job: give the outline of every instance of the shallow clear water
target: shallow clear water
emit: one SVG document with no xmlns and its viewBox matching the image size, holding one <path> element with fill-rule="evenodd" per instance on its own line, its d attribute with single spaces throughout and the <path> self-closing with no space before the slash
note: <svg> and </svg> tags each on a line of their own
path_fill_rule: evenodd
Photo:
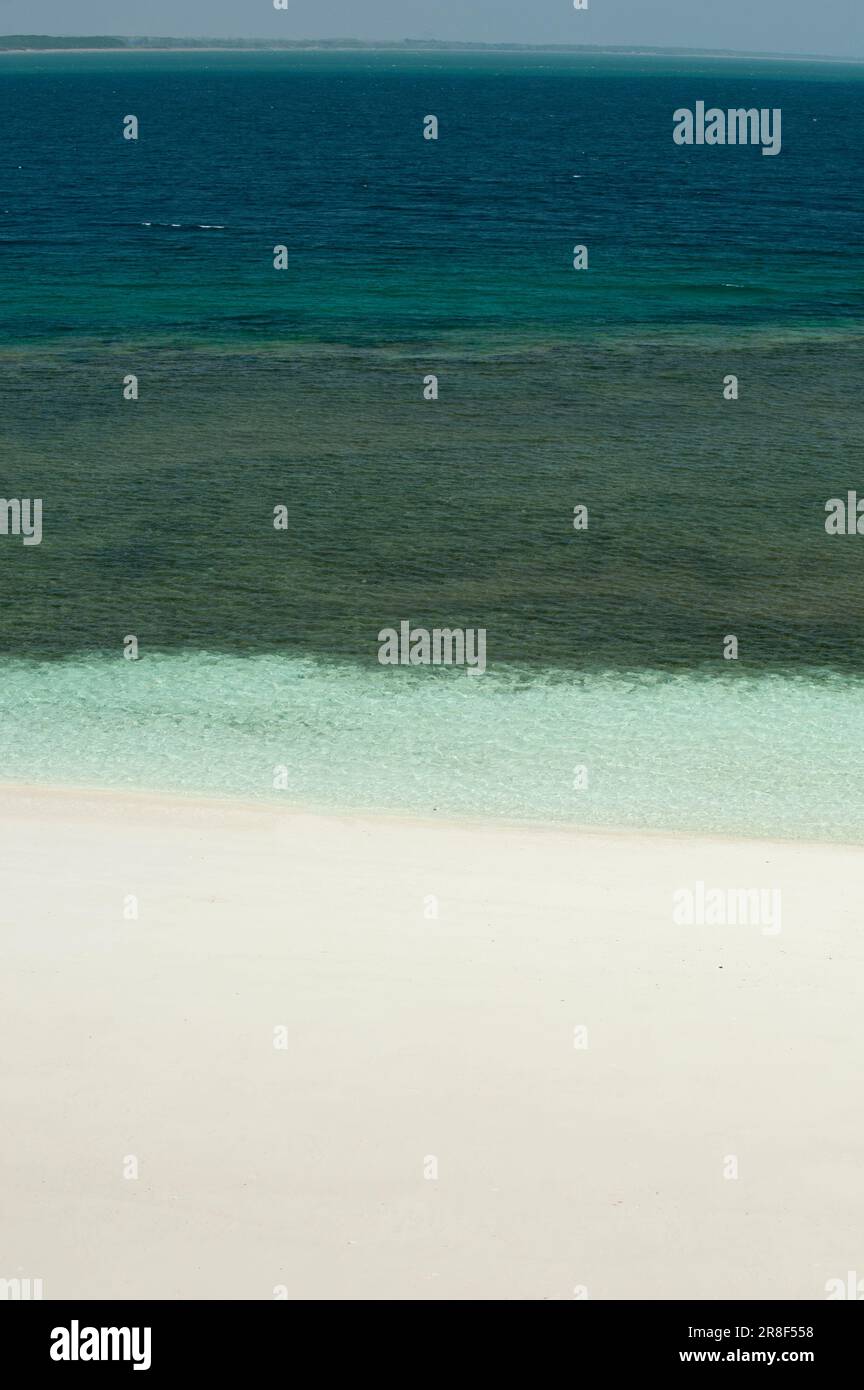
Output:
<svg viewBox="0 0 864 1390">
<path fill-rule="evenodd" d="M 463 671 L 362 667 L 302 657 L 179 653 L 130 662 L 100 656 L 47 663 L 6 662 L 0 704 L 0 765 L 5 779 L 150 788 L 269 799 L 287 804 L 497 817 L 846 840 L 864 839 L 864 814 L 857 751 L 864 743 L 864 680 L 834 676 L 751 676 L 729 664 L 722 677 L 660 673 L 544 675 L 507 667 L 472 678 Z"/>
</svg>

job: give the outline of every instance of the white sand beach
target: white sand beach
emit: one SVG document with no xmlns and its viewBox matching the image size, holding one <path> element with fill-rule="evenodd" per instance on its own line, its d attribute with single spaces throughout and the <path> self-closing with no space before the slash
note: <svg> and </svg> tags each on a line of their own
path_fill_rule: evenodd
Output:
<svg viewBox="0 0 864 1390">
<path fill-rule="evenodd" d="M 0 1278 L 42 1278 L 45 1298 L 272 1298 L 281 1286 L 289 1298 L 549 1300 L 631 1298 L 824 1298 L 825 1281 L 864 1267 L 861 1232 L 864 1125 L 858 1103 L 862 1029 L 861 848 L 306 814 L 270 806 L 117 793 L 5 787 L 0 793 L 0 1006 L 3 1206 Z M 701 882 L 726 888 L 780 888 L 783 929 L 773 935 L 758 925 L 675 925 L 672 892 Z"/>
</svg>

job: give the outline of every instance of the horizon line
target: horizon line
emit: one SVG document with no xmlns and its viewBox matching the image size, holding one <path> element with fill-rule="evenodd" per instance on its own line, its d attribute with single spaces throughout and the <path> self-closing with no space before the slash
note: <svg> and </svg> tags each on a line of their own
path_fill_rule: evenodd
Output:
<svg viewBox="0 0 864 1390">
<path fill-rule="evenodd" d="M 35 41 L 40 48 L 54 43 L 74 49 L 90 44 L 128 48 L 140 47 L 153 50 L 182 47 L 239 50 L 250 48 L 284 50 L 346 47 L 366 51 L 405 49 L 424 49 L 450 51 L 608 53 L 658 55 L 692 54 L 710 56 L 826 61 L 854 63 L 864 61 L 864 54 L 854 55 L 699 47 L 629 43 L 618 44 L 522 43 L 515 41 L 488 42 L 484 41 L 403 38 L 366 40 L 346 37 L 285 39 L 265 37 L 243 37 L 217 38 L 208 36 L 74 35 L 32 34 L 0 34 L 0 51 L 7 42 Z"/>
</svg>

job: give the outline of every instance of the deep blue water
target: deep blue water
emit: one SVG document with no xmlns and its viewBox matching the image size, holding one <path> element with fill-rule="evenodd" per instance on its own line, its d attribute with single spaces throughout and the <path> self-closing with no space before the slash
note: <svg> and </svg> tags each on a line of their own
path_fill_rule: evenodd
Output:
<svg viewBox="0 0 864 1390">
<path fill-rule="evenodd" d="M 629 325 L 800 326 L 854 324 L 862 308 L 864 146 L 860 138 L 864 67 L 806 63 L 559 56 L 424 56 L 299 54 L 97 55 L 1 57 L 3 337 L 10 342 L 81 335 L 113 342 L 133 334 L 368 343 L 549 339 Z M 701 98 L 720 107 L 781 107 L 784 150 L 774 159 L 752 148 L 684 149 L 672 143 L 672 112 Z M 288 245 L 292 272 L 273 278 L 272 246 Z M 590 274 L 572 272 L 571 247 L 589 244 Z M 122 118 L 132 112 L 141 122 L 138 142 L 122 140 Z M 440 140 L 422 140 L 422 117 L 439 116 Z"/>
</svg>

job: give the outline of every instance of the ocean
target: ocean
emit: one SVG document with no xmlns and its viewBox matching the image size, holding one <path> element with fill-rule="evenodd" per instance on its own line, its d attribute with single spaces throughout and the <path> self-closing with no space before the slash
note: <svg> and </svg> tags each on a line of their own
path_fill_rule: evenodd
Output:
<svg viewBox="0 0 864 1390">
<path fill-rule="evenodd" d="M 825 501 L 864 487 L 861 465 L 864 277 L 864 66 L 830 63 L 545 54 L 404 54 L 382 53 L 82 53 L 0 56 L 0 417 L 3 497 L 44 499 L 42 544 L 0 535 L 0 774 L 6 781 L 121 786 L 280 799 L 285 804 L 858 841 L 864 838 L 864 643 L 864 537 L 825 534 Z M 488 672 L 379 665 L 378 631 L 401 623 L 487 629 Z M 782 109 L 783 151 L 674 146 L 672 112 L 696 104 Z M 573 270 L 574 245 L 588 246 L 589 270 Z M 426 115 L 439 117 L 439 140 L 422 139 Z M 287 246 L 288 271 L 273 270 L 274 245 Z M 139 140 L 122 139 L 127 114 L 139 118 Z M 574 506 L 588 507 L 588 530 L 573 530 Z M 138 637 L 139 660 L 123 659 L 126 636 Z M 139 399 L 123 399 L 127 375 L 138 376 Z M 728 375 L 739 377 L 739 399 L 723 399 Z M 438 400 L 423 399 L 428 374 L 438 376 Z M 287 530 L 273 529 L 275 506 L 287 507 Z M 727 636 L 738 638 L 738 660 L 723 659 Z"/>
</svg>

